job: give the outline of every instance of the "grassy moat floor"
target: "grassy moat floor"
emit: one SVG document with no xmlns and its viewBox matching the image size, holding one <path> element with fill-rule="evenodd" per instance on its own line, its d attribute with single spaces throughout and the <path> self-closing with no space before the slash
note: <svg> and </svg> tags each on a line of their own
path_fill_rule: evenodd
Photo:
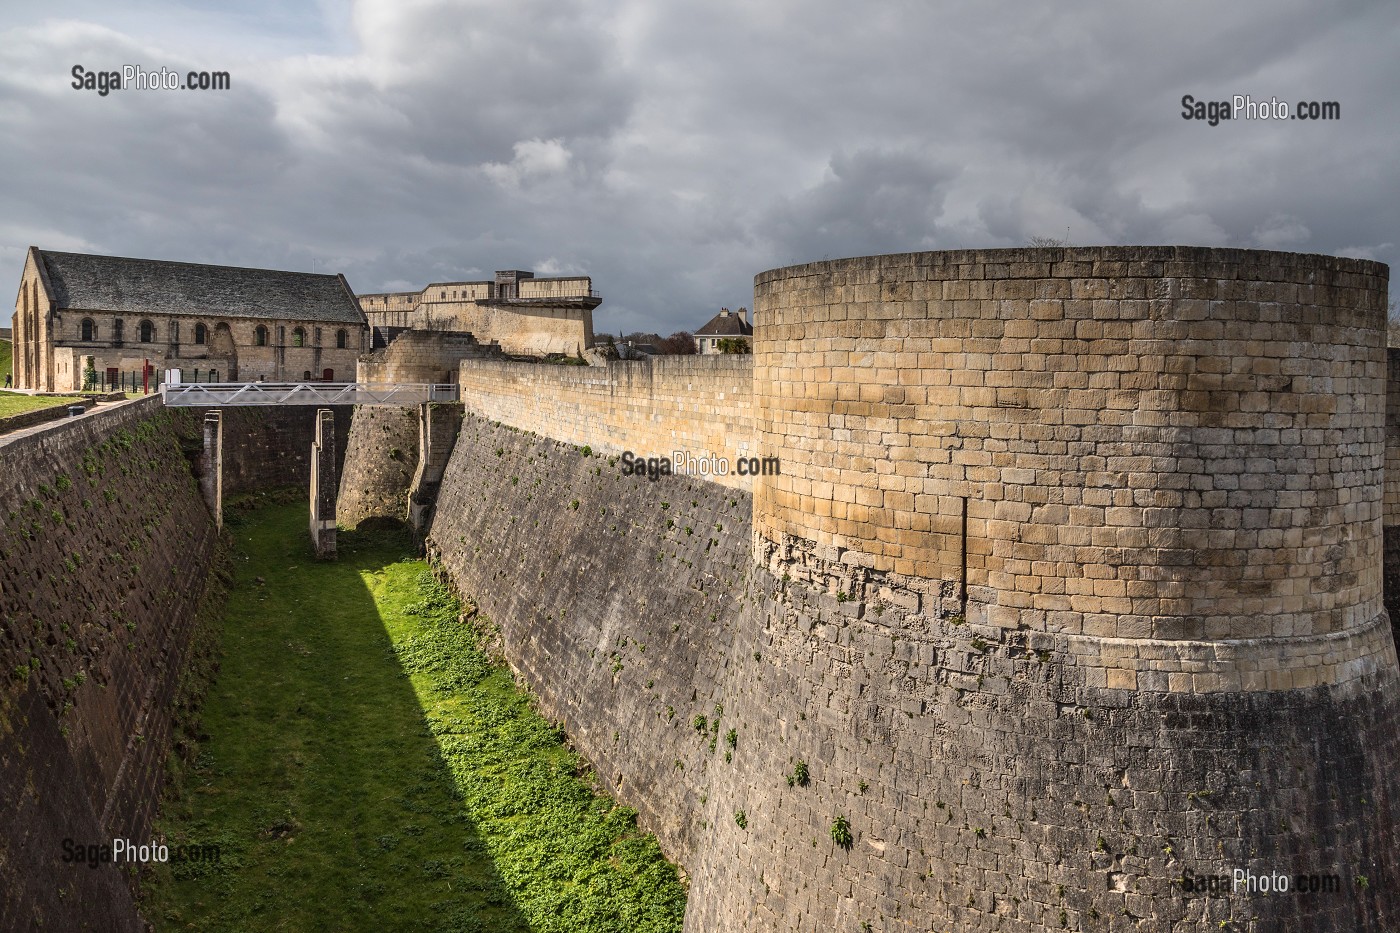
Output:
<svg viewBox="0 0 1400 933">
<path fill-rule="evenodd" d="M 145 886 L 143 912 L 158 930 L 670 931 L 681 928 L 686 894 L 652 837 L 638 832 L 633 813 L 590 791 L 583 762 L 563 745 L 559 731 L 535 713 L 505 671 L 488 662 L 453 598 L 436 582 L 401 531 L 340 533 L 338 562 L 318 563 L 310 556 L 305 506 L 270 505 L 232 516 L 237 578 L 224 622 L 222 669 L 204 704 L 200 751 L 165 801 L 158 828 L 173 852 L 177 845 L 218 845 L 219 863 L 173 862 L 158 866 Z"/>
</svg>

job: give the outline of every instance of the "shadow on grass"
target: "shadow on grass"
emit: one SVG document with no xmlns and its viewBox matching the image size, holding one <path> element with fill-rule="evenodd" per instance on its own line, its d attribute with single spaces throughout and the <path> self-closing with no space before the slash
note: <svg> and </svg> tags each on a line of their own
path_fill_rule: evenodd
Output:
<svg viewBox="0 0 1400 933">
<path fill-rule="evenodd" d="M 184 773 L 179 793 L 166 799 L 160 824 L 173 855 L 178 845 L 219 846 L 219 863 L 173 861 L 156 869 L 142 908 L 157 929 L 342 931 L 361 930 L 529 931 L 467 811 L 413 686 L 400 664 L 371 589 L 392 565 L 412 555 L 412 542 L 401 530 L 381 528 L 340 535 L 338 561 L 318 564 L 311 556 L 304 507 L 275 506 L 229 516 L 237 550 L 236 581 L 224 625 L 221 672 L 204 705 L 200 755 Z"/>
</svg>

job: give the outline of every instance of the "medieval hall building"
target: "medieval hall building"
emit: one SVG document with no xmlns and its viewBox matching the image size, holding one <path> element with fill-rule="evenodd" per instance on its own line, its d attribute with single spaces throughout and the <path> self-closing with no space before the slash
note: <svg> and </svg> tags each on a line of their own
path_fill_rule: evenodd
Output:
<svg viewBox="0 0 1400 933">
<path fill-rule="evenodd" d="M 87 383 L 116 384 L 120 376 L 151 366 L 155 371 L 179 368 L 204 381 L 255 381 L 354 380 L 357 357 L 367 349 L 367 325 L 358 301 L 343 276 L 254 269 L 49 251 L 30 247 L 24 268 L 12 327 L 15 387 L 43 391 L 81 391 Z"/>
</svg>

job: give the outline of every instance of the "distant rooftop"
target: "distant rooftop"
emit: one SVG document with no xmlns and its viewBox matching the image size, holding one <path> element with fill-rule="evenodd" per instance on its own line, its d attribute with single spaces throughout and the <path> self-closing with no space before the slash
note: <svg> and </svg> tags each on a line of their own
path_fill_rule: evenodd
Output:
<svg viewBox="0 0 1400 933">
<path fill-rule="evenodd" d="M 214 317 L 278 318 L 364 325 L 364 319 L 354 294 L 340 275 L 282 271 L 49 251 L 32 249 L 48 280 L 58 307 L 79 310 L 107 310 L 136 315 L 146 313 Z"/>
<path fill-rule="evenodd" d="M 751 336 L 753 332 L 752 326 L 747 319 L 747 308 L 740 308 L 738 312 L 732 312 L 724 307 L 719 313 L 694 333 L 694 337 L 716 337 Z"/>
</svg>

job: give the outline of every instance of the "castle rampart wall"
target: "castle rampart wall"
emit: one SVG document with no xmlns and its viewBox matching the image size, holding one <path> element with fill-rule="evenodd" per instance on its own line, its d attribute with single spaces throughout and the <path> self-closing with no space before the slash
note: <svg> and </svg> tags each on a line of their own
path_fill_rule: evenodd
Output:
<svg viewBox="0 0 1400 933">
<path fill-rule="evenodd" d="M 117 837 L 147 844 L 162 785 L 164 761 L 171 747 L 176 698 L 198 612 L 209 587 L 216 533 L 178 440 L 176 420 L 197 432 L 198 421 L 163 411 L 156 397 L 113 406 L 0 444 L 0 615 L 5 625 L 0 647 L 0 763 L 0 865 L 0 929 L 143 930 L 126 876 L 111 863 L 96 867 L 65 859 L 65 839 L 76 845 L 108 845 Z"/>
<path fill-rule="evenodd" d="M 1384 266 L 1347 260 L 1215 249 L 1103 249 L 921 254 L 813 264 L 759 275 L 752 389 L 708 396 L 757 456 L 779 455 L 782 471 L 744 490 L 677 476 L 646 483 L 622 476 L 611 454 L 651 443 L 658 454 L 713 415 L 666 398 L 666 370 L 580 370 L 466 360 L 459 369 L 468 416 L 444 477 L 427 544 L 437 564 L 498 628 L 505 655 L 614 791 L 692 874 L 687 930 L 942 929 L 1000 931 L 1264 928 L 1389 930 L 1400 916 L 1397 669 L 1380 587 L 1385 441 Z M 1183 880 L 1230 876 L 1235 869 L 1338 879 L 1330 896 L 1209 895 L 1185 890 Z"/>
<path fill-rule="evenodd" d="M 697 458 L 724 459 L 731 472 L 716 479 L 721 485 L 738 489 L 750 489 L 752 478 L 738 473 L 737 459 L 757 457 L 752 420 L 752 362 L 748 356 L 728 356 L 669 356 L 640 361 L 613 361 L 604 367 L 543 366 L 498 361 L 466 360 L 460 366 L 461 397 L 468 410 L 520 429 L 613 454 L 629 451 L 639 457 L 672 457 L 680 449 Z"/>
</svg>

